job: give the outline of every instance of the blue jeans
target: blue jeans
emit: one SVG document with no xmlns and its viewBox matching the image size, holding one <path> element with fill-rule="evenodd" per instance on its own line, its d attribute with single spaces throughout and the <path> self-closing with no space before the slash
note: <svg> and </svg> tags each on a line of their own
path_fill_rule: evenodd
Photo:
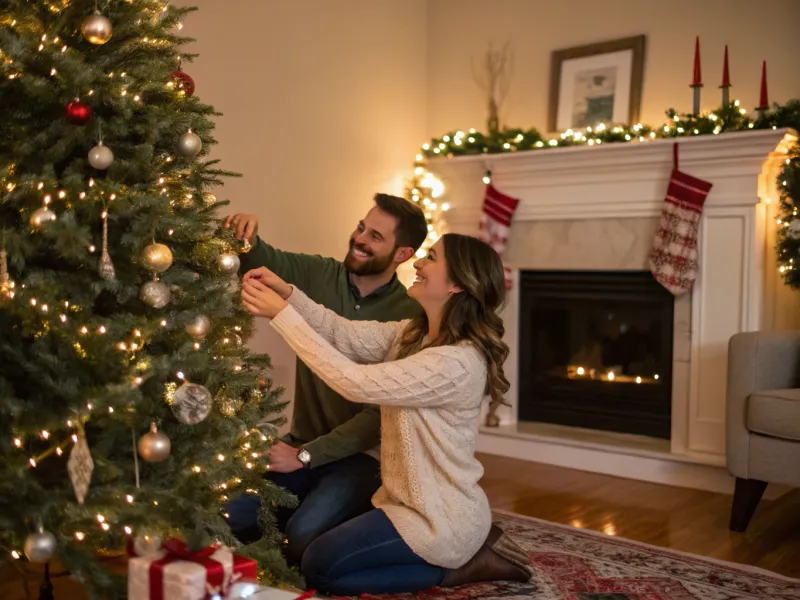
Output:
<svg viewBox="0 0 800 600">
<path fill-rule="evenodd" d="M 290 564 L 299 565 L 306 547 L 318 537 L 338 525 L 371 509 L 371 498 L 380 486 L 380 462 L 367 454 L 357 454 L 312 469 L 301 469 L 291 473 L 279 473 L 267 472 L 264 477 L 298 497 L 299 505 L 297 509 L 279 508 L 275 513 L 278 527 L 288 540 L 285 550 L 287 560 Z M 250 543 L 261 538 L 262 532 L 258 522 L 258 513 L 262 500 L 256 495 L 244 494 L 226 504 L 227 520 L 233 534 L 243 543 Z"/>
<path fill-rule="evenodd" d="M 307 549 L 302 559 L 302 571 L 308 588 L 326 594 L 338 596 L 356 596 L 364 593 L 377 594 L 409 593 L 430 588 L 441 584 L 445 574 L 445 569 L 428 563 L 414 553 L 404 541 L 383 511 L 374 509 L 341 525 L 317 538 Z"/>
</svg>

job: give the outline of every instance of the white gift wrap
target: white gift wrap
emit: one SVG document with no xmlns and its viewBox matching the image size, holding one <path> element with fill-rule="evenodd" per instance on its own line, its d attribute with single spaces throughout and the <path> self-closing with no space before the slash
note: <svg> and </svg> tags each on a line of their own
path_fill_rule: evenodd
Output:
<svg viewBox="0 0 800 600">
<path fill-rule="evenodd" d="M 218 591 L 207 589 L 206 570 L 201 564 L 179 560 L 165 566 L 163 578 L 163 596 L 165 600 L 204 600 L 209 594 Z M 150 563 L 163 557 L 164 553 L 152 557 L 134 557 L 129 560 L 128 567 L 128 600 L 151 600 L 150 591 Z M 233 554 L 230 549 L 220 548 L 212 554 L 209 558 L 222 564 L 225 572 L 225 583 L 229 585 L 235 580 L 233 573 Z"/>
<path fill-rule="evenodd" d="M 249 596 L 247 600 L 296 600 L 298 596 L 297 593 L 289 592 L 274 588 L 262 588 L 260 591 L 251 596 Z"/>
</svg>

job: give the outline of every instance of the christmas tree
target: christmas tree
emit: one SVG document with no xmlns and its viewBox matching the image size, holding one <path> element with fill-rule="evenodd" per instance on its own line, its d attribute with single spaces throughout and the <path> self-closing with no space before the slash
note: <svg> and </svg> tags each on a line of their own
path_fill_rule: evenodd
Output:
<svg viewBox="0 0 800 600">
<path fill-rule="evenodd" d="M 244 493 L 260 493 L 267 508 L 293 501 L 262 478 L 282 406 L 268 376 L 269 357 L 251 354 L 243 344 L 253 325 L 238 305 L 238 242 L 221 230 L 218 209 L 222 204 L 210 192 L 227 174 L 205 157 L 213 142 L 213 109 L 194 96 L 194 82 L 181 68 L 181 46 L 190 40 L 180 35 L 181 19 L 191 10 L 147 0 L 7 0 L 0 10 L 0 223 L 0 566 L 29 571 L 34 563 L 56 562 L 79 579 L 92 597 L 124 597 L 125 579 L 108 573 L 97 556 L 124 550 L 129 541 L 139 555 L 153 552 L 159 538 L 178 536 L 196 550 L 216 541 L 235 546 L 223 514 L 226 499 Z M 291 577 L 280 554 L 280 538 L 269 510 L 264 511 L 265 538 L 236 552 L 259 560 L 264 574 L 277 578 Z"/>
</svg>

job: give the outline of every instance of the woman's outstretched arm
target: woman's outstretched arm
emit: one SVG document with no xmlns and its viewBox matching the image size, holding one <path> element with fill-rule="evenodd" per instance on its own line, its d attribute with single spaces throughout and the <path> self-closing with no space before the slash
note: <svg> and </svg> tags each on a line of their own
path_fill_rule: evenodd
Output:
<svg viewBox="0 0 800 600">
<path fill-rule="evenodd" d="M 355 363 L 338 351 L 312 328 L 292 306 L 286 306 L 271 322 L 273 328 L 284 338 L 300 359 L 333 389 L 350 401 L 390 406 L 429 407 L 461 403 L 470 396 L 470 388 L 475 385 L 475 374 L 482 374 L 485 382 L 485 363 L 477 350 L 471 347 L 443 346 L 427 349 L 404 359 L 377 364 L 363 365 Z"/>
<path fill-rule="evenodd" d="M 360 363 L 379 363 L 385 359 L 397 335 L 401 333 L 408 322 L 351 321 L 315 302 L 297 288 L 294 288 L 287 301 L 315 332 L 350 360 Z"/>
</svg>

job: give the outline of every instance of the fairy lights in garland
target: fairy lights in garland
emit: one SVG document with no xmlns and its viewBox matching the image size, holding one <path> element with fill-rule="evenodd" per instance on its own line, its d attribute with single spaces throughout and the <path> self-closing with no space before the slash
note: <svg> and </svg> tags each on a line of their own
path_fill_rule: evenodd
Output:
<svg viewBox="0 0 800 600">
<path fill-rule="evenodd" d="M 668 121 L 658 128 L 638 123 L 632 126 L 615 126 L 602 124 L 580 130 L 568 130 L 555 137 L 545 137 L 536 129 L 508 128 L 493 134 L 483 134 L 474 129 L 451 131 L 422 145 L 414 164 L 414 174 L 405 190 L 407 199 L 423 204 L 428 219 L 430 236 L 420 253 L 424 253 L 446 229 L 442 213 L 450 207 L 435 201 L 444 194 L 444 186 L 426 167 L 425 159 L 435 159 L 541 150 L 578 146 L 596 146 L 612 143 L 646 143 L 652 140 L 723 134 L 727 132 L 787 128 L 800 132 L 800 100 L 791 100 L 782 106 L 775 104 L 770 111 L 759 107 L 756 118 L 751 118 L 737 100 L 709 113 L 700 115 L 680 114 L 673 109 L 666 111 Z M 786 284 L 800 290 L 800 216 L 795 198 L 800 198 L 800 146 L 796 140 L 787 154 L 778 182 L 780 198 L 780 213 L 776 223 L 778 228 L 778 269 Z"/>
</svg>

